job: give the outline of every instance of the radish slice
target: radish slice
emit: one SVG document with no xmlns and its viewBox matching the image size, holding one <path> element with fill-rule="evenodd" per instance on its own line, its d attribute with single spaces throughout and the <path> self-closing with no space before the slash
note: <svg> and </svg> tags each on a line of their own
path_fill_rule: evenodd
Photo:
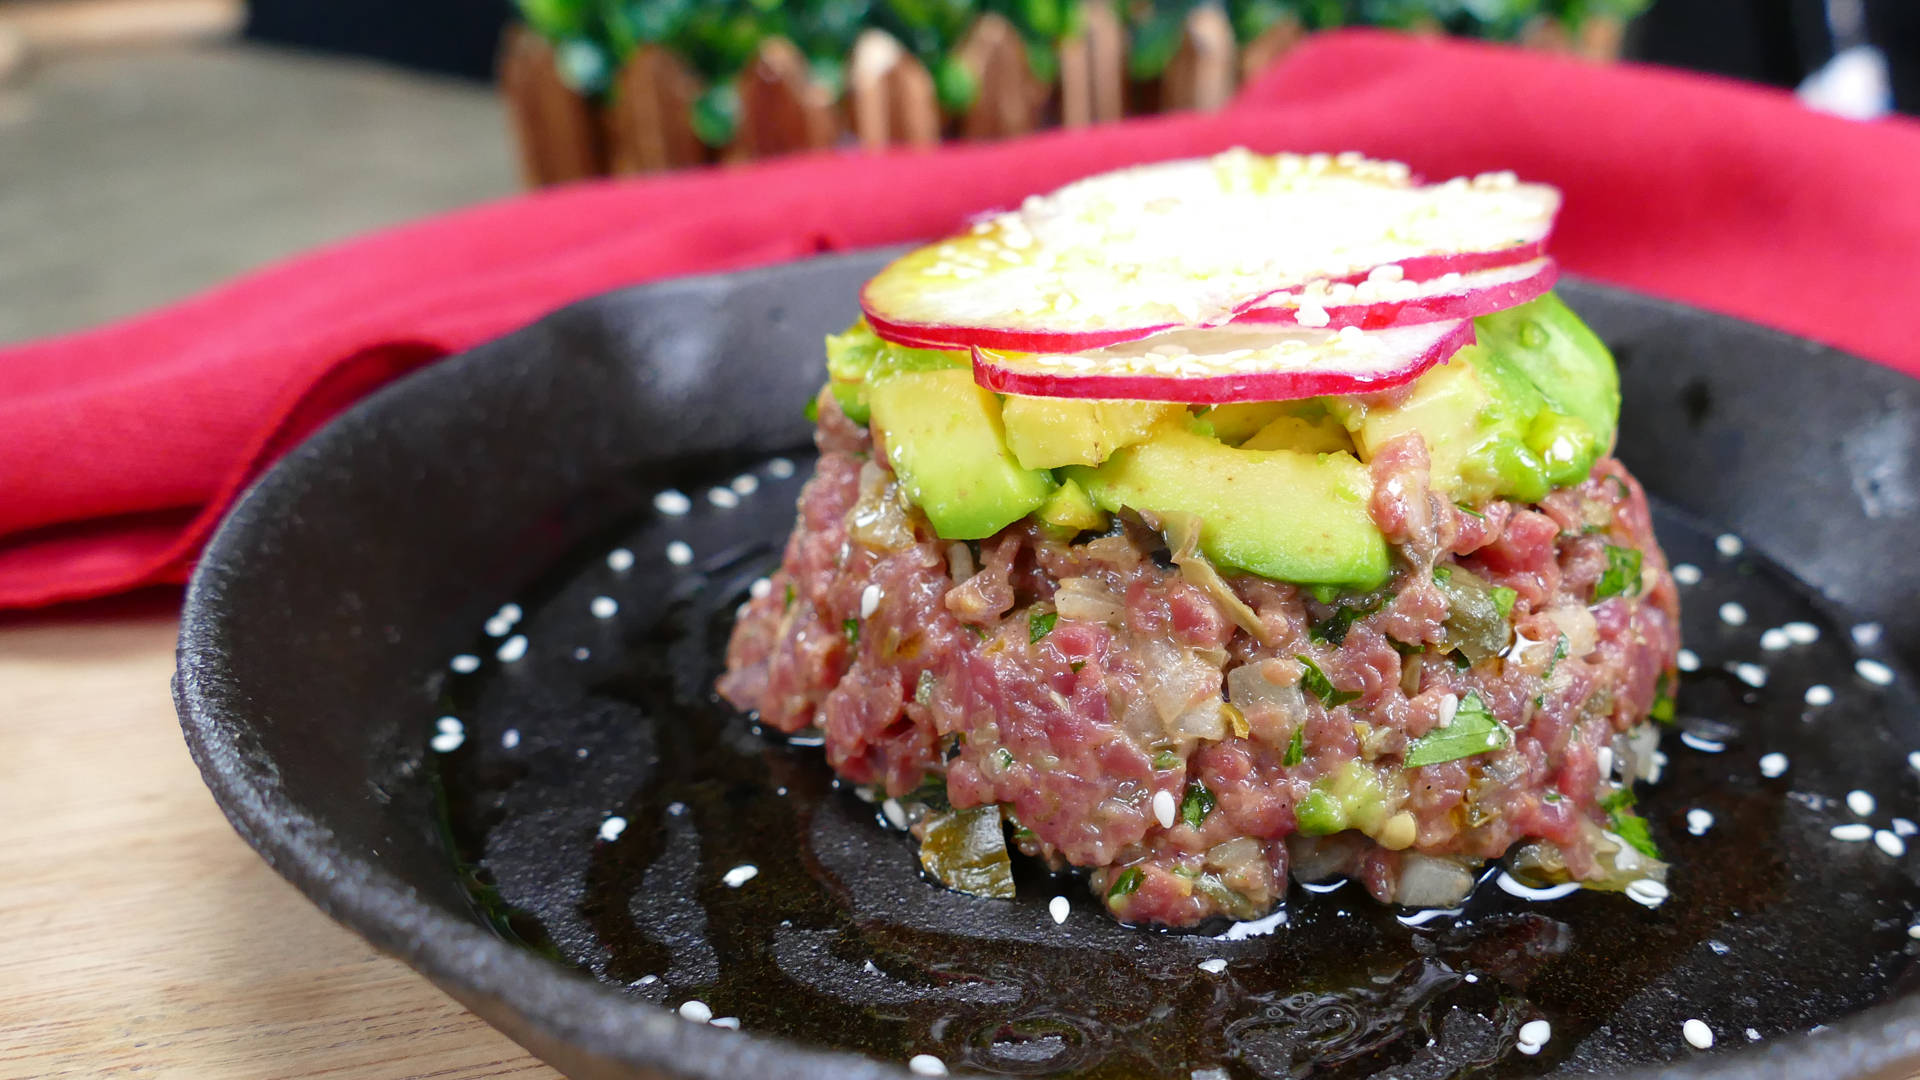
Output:
<svg viewBox="0 0 1920 1080">
<path fill-rule="evenodd" d="M 1260 156 L 1240 149 L 1216 156 L 1137 167 L 1088 178 L 981 222 L 968 233 L 911 252 L 883 269 L 862 291 L 862 305 L 875 332 L 891 340 L 936 346 L 1067 353 L 1134 341 L 1177 327 L 1218 325 L 1270 294 L 1321 280 L 1363 279 L 1373 267 L 1396 263 L 1416 279 L 1537 259 L 1560 202 L 1556 188 L 1518 183 L 1509 172 L 1422 186 L 1413 184 L 1404 165 L 1349 154 Z"/>
<path fill-rule="evenodd" d="M 973 348 L 974 381 L 992 391 L 1030 396 L 1158 401 L 1200 404 L 1283 400 L 1378 391 L 1408 382 L 1475 340 L 1470 319 L 1396 327 L 1372 332 L 1251 326 L 1237 323 L 1222 327 L 1178 330 L 1146 340 L 1071 354 L 1013 354 Z"/>
<path fill-rule="evenodd" d="M 1302 288 L 1275 294 L 1237 316 L 1234 322 L 1331 328 L 1356 327 L 1365 330 L 1481 316 L 1512 307 L 1545 293 L 1558 277 L 1557 262 L 1544 258 L 1521 264 L 1464 274 L 1450 273 L 1429 281 L 1405 281 L 1397 264 L 1379 267 L 1359 283 L 1316 281 Z"/>
</svg>

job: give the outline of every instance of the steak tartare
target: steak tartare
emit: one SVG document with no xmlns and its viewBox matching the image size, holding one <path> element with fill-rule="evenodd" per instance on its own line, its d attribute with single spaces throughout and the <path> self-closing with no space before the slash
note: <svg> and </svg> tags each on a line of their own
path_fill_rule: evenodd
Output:
<svg viewBox="0 0 1920 1080">
<path fill-rule="evenodd" d="M 950 298 L 954 325 L 903 331 L 884 289 L 868 288 L 865 319 L 828 342 L 829 383 L 816 400 L 818 459 L 779 569 L 741 610 L 718 691 L 777 732 L 818 731 L 835 773 L 889 803 L 886 816 L 919 836 L 926 870 L 950 886 L 988 896 L 1012 896 L 1009 850 L 1087 872 L 1090 888 L 1120 920 L 1174 927 L 1263 916 L 1282 901 L 1289 879 L 1355 878 L 1380 902 L 1443 908 L 1461 901 L 1493 859 L 1530 886 L 1570 883 L 1661 896 L 1665 870 L 1632 808 L 1632 782 L 1651 773 L 1678 646 L 1677 596 L 1639 485 L 1610 455 L 1619 391 L 1607 351 L 1551 293 L 1484 295 L 1431 251 L 1395 252 L 1398 267 L 1440 269 L 1426 295 L 1449 288 L 1482 311 L 1367 293 L 1322 272 L 1253 310 L 1313 312 L 1302 318 L 1156 331 L 1134 343 L 1104 341 L 1080 326 L 965 325 L 998 316 Z M 1306 192 L 1267 193 L 1281 215 L 1331 174 L 1422 192 L 1383 164 L 1245 157 L 1209 161 L 1216 173 L 1253 161 L 1304 174 Z M 1020 212 L 1032 246 L 1071 260 L 1057 222 L 1077 211 L 1073 186 Z M 1207 336 L 1231 332 L 1232 370 L 1243 390 L 1222 392 Z M 987 388 L 1011 370 L 1026 380 L 1004 394 Z M 1107 190 L 1103 216 L 1128 205 Z M 1192 363 L 1132 364 L 1152 354 Z M 1510 180 L 1466 186 L 1504 193 Z M 1373 354 L 1336 352 L 1380 340 Z"/>
</svg>

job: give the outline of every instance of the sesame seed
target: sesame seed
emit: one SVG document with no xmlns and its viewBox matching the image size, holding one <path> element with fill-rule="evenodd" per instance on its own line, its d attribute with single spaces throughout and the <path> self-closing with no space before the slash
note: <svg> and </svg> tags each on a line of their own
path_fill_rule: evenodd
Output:
<svg viewBox="0 0 1920 1080">
<path fill-rule="evenodd" d="M 714 487 L 709 490 L 707 497 L 709 502 L 714 506 L 721 509 L 731 509 L 739 506 L 739 497 L 732 489 L 725 487 Z"/>
<path fill-rule="evenodd" d="M 1783 651 L 1793 643 L 1784 630 L 1780 628 L 1769 628 L 1762 633 L 1759 642 L 1761 649 L 1768 651 Z"/>
<path fill-rule="evenodd" d="M 1710 939 L 1707 943 L 1710 950 L 1717 955 L 1722 956 L 1726 955 L 1731 951 L 1729 946 L 1717 940 Z"/>
<path fill-rule="evenodd" d="M 1920 829 L 1914 822 L 1903 817 L 1894 817 L 1891 822 L 1892 829 L 1896 835 L 1905 838 L 1914 836 Z"/>
<path fill-rule="evenodd" d="M 1734 665 L 1733 671 L 1739 680 L 1749 686 L 1755 688 L 1763 687 L 1766 683 L 1769 672 L 1764 666 L 1749 662 L 1742 662 Z"/>
<path fill-rule="evenodd" d="M 944 1062 L 939 1058 L 933 1055 L 923 1053 L 913 1056 L 908 1063 L 909 1071 L 916 1075 L 923 1076 L 942 1076 L 947 1075 L 948 1071 Z"/>
<path fill-rule="evenodd" d="M 1831 827 L 1830 834 L 1833 838 L 1845 842 L 1862 842 L 1867 840 L 1872 836 L 1874 831 L 1871 826 L 1860 823 L 1851 823 Z"/>
<path fill-rule="evenodd" d="M 1054 896 L 1049 903 L 1049 913 L 1056 925 L 1064 924 L 1070 913 L 1070 902 L 1066 896 Z"/>
<path fill-rule="evenodd" d="M 1874 840 L 1877 846 L 1886 854 L 1891 857 L 1898 858 L 1905 854 L 1906 847 L 1904 841 L 1893 832 L 1886 830 L 1878 830 L 1874 835 Z"/>
<path fill-rule="evenodd" d="M 1651 784 L 1659 782 L 1663 771 L 1670 760 L 1663 751 L 1655 750 L 1652 756 L 1650 765 L 1646 772 L 1646 781 Z"/>
<path fill-rule="evenodd" d="M 1726 533 L 1716 537 L 1715 546 L 1719 554 L 1726 558 L 1734 558 L 1741 554 L 1744 549 L 1744 544 L 1738 536 L 1730 533 Z"/>
<path fill-rule="evenodd" d="M 625 830 L 628 823 L 624 816 L 612 815 L 603 820 L 598 831 L 599 839 L 606 842 L 612 842 L 618 839 Z"/>
<path fill-rule="evenodd" d="M 1781 629 L 1792 643 L 1800 645 L 1806 645 L 1811 644 L 1819 640 L 1820 634 L 1818 627 L 1811 623 L 1803 621 L 1793 621 L 1782 625 Z"/>
<path fill-rule="evenodd" d="M 683 1018 L 696 1023 L 705 1023 L 711 1020 L 713 1016 L 711 1008 L 703 1002 L 697 999 L 690 999 L 682 1004 L 678 1009 L 679 1015 Z"/>
<path fill-rule="evenodd" d="M 1601 747 L 1596 755 L 1596 766 L 1599 777 L 1603 781 L 1611 777 L 1614 769 L 1615 759 L 1612 747 Z"/>
<path fill-rule="evenodd" d="M 528 650 L 528 640 L 525 635 L 516 634 L 504 641 L 496 651 L 496 658 L 502 662 L 507 663 L 516 662 L 524 657 Z"/>
<path fill-rule="evenodd" d="M 1670 897 L 1669 889 L 1661 882 L 1649 878 L 1635 879 L 1627 885 L 1624 891 L 1629 898 L 1649 908 L 1658 907 Z"/>
<path fill-rule="evenodd" d="M 1749 1041 L 1757 1042 L 1761 1040 L 1762 1036 L 1754 1027 L 1746 1027 L 1744 1032 Z"/>
<path fill-rule="evenodd" d="M 751 474 L 742 474 L 731 481 L 730 486 L 731 490 L 741 497 L 752 495 L 759 489 L 759 479 Z"/>
<path fill-rule="evenodd" d="M 1908 761 L 1910 768 L 1917 772 L 1920 772 L 1920 751 L 1909 752 Z"/>
<path fill-rule="evenodd" d="M 732 1030 L 739 1030 L 741 1023 L 737 1017 L 720 1017 L 709 1021 L 710 1026 Z"/>
<path fill-rule="evenodd" d="M 1789 760 L 1786 755 L 1778 752 L 1773 752 L 1765 755 L 1759 760 L 1759 767 L 1762 775 L 1770 779 L 1779 777 L 1787 771 L 1789 764 Z"/>
<path fill-rule="evenodd" d="M 501 740 L 502 747 L 509 750 L 517 748 L 521 741 L 521 734 L 517 729 L 509 728 L 502 733 Z"/>
<path fill-rule="evenodd" d="M 630 985 L 634 987 L 642 987 L 654 984 L 659 981 L 659 975 L 649 974 L 637 980 L 633 981 Z"/>
<path fill-rule="evenodd" d="M 884 800 L 881 805 L 883 814 L 889 823 L 897 829 L 905 830 L 909 827 L 909 823 L 904 809 L 896 799 L 890 797 Z"/>
<path fill-rule="evenodd" d="M 604 595 L 595 597 L 589 604 L 590 613 L 595 617 L 601 619 L 610 619 L 619 611 L 619 604 L 612 598 Z"/>
<path fill-rule="evenodd" d="M 670 564 L 677 566 L 685 566 L 690 564 L 693 558 L 693 551 L 689 545 L 683 541 L 676 540 L 668 544 L 665 550 L 666 557 Z"/>
<path fill-rule="evenodd" d="M 880 602 L 882 594 L 879 584 L 868 584 L 862 591 L 860 601 L 860 617 L 864 619 L 869 618 L 876 612 Z"/>
<path fill-rule="evenodd" d="M 469 674 L 477 671 L 481 664 L 480 657 L 470 654 L 460 654 L 453 657 L 449 665 L 454 672 L 462 674 Z"/>
<path fill-rule="evenodd" d="M 634 553 L 626 548 L 616 548 L 607 555 L 606 560 L 608 567 L 615 572 L 623 573 L 631 569 L 636 561 Z"/>
<path fill-rule="evenodd" d="M 1911 939 L 1920 940 L 1920 923 L 1908 926 L 1907 934 Z"/>
<path fill-rule="evenodd" d="M 727 871 L 722 878 L 724 884 L 731 888 L 738 888 L 757 876 L 759 872 L 757 866 L 750 864 L 742 864 Z"/>
<path fill-rule="evenodd" d="M 1894 680 L 1894 673 L 1888 665 L 1870 658 L 1861 658 L 1855 662 L 1855 670 L 1861 678 L 1875 685 L 1884 686 L 1890 685 Z"/>
<path fill-rule="evenodd" d="M 1449 692 L 1440 700 L 1436 726 L 1443 729 L 1449 727 L 1456 717 L 1459 703 L 1459 698 L 1457 694 Z"/>
<path fill-rule="evenodd" d="M 1522 1025 L 1517 1034 L 1518 1041 L 1523 1052 L 1535 1053 L 1550 1040 L 1553 1031 L 1548 1020 L 1536 1019 Z M 1527 1050 L 1528 1045 L 1532 1047 L 1531 1051 Z"/>
<path fill-rule="evenodd" d="M 1850 634 L 1856 645 L 1862 648 L 1870 648 L 1877 644 L 1882 638 L 1882 626 L 1876 622 L 1869 622 L 1856 625 L 1851 629 Z"/>
<path fill-rule="evenodd" d="M 1702 572 L 1699 567 L 1689 563 L 1677 563 L 1671 569 L 1672 577 L 1677 584 L 1684 586 L 1692 586 L 1698 584 L 1702 579 Z"/>
<path fill-rule="evenodd" d="M 1693 808 L 1688 811 L 1686 817 L 1688 832 L 1694 836 L 1702 836 L 1711 828 L 1714 822 L 1714 817 L 1711 812 L 1701 808 Z"/>
<path fill-rule="evenodd" d="M 1805 703 L 1814 707 L 1823 707 L 1831 704 L 1834 700 L 1834 692 L 1830 687 L 1824 684 L 1814 684 L 1807 689 L 1804 696 Z"/>
<path fill-rule="evenodd" d="M 1690 1045 L 1697 1049 L 1704 1050 L 1711 1048 L 1714 1043 L 1714 1036 L 1712 1030 L 1703 1021 L 1696 1019 L 1687 1019 L 1683 1025 L 1683 1036 Z"/>
<path fill-rule="evenodd" d="M 490 637 L 498 638 L 503 637 L 510 633 L 514 624 L 511 622 L 496 615 L 488 619 L 484 625 L 485 633 Z"/>
<path fill-rule="evenodd" d="M 1227 960 L 1220 958 L 1210 958 L 1200 962 L 1197 966 L 1202 970 L 1210 974 L 1219 975 L 1227 969 Z"/>
<path fill-rule="evenodd" d="M 755 599 L 764 598 L 771 594 L 772 585 L 769 578 L 764 577 L 756 579 L 750 586 L 749 595 Z"/>
<path fill-rule="evenodd" d="M 1154 793 L 1152 800 L 1152 812 L 1162 828 L 1171 828 L 1175 821 L 1175 801 L 1171 791 L 1163 789 Z"/>
<path fill-rule="evenodd" d="M 1691 731 L 1683 731 L 1680 736 L 1681 742 L 1690 748 L 1703 753 L 1718 753 L 1724 751 L 1726 747 L 1724 742 L 1712 739 Z"/>
<path fill-rule="evenodd" d="M 1748 615 L 1745 607 L 1737 602 L 1729 601 L 1721 605 L 1719 609 L 1719 618 L 1728 625 L 1737 627 L 1747 623 Z"/>
<path fill-rule="evenodd" d="M 1873 795 L 1864 790 L 1856 789 L 1847 794 L 1845 801 L 1849 809 L 1857 816 L 1865 817 L 1871 815 L 1876 807 L 1876 801 Z"/>
<path fill-rule="evenodd" d="M 458 718 L 451 716 L 442 716 L 436 720 L 436 730 L 441 733 L 464 733 L 464 726 Z"/>
<path fill-rule="evenodd" d="M 463 731 L 442 731 L 435 734 L 430 741 L 430 745 L 433 750 L 440 753 L 448 753 L 459 748 L 464 742 L 465 737 Z"/>
<path fill-rule="evenodd" d="M 1701 662 L 1697 654 L 1691 649 L 1683 648 L 1677 653 L 1676 664 L 1679 670 L 1683 672 L 1694 672 L 1699 670 Z"/>
<path fill-rule="evenodd" d="M 691 508 L 691 500 L 682 492 L 670 488 L 657 493 L 653 500 L 654 507 L 659 513 L 670 516 L 679 516 L 687 514 Z"/>
<path fill-rule="evenodd" d="M 795 465 L 790 459 L 783 457 L 776 457 L 767 462 L 767 470 L 770 475 L 776 478 L 783 479 L 792 477 L 795 473 Z"/>
</svg>

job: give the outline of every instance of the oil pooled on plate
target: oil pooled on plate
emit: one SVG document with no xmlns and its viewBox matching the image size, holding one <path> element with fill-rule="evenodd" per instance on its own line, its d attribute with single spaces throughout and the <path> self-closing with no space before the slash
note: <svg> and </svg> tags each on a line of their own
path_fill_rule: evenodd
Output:
<svg viewBox="0 0 1920 1080">
<path fill-rule="evenodd" d="M 778 459 L 679 481 L 618 533 L 511 598 L 449 673 L 442 718 L 422 718 L 443 793 L 448 847 L 470 882 L 477 914 L 509 936 L 644 1000 L 759 1032 L 901 1062 L 928 1053 L 954 1071 L 1095 1077 L 1440 1077 L 1605 1072 L 1812 1032 L 1891 996 L 1915 979 L 1916 858 L 1920 786 L 1907 755 L 1920 747 L 1920 713 L 1905 675 L 1880 684 L 1871 634 L 1823 611 L 1810 591 L 1757 554 L 1674 513 L 1655 512 L 1668 558 L 1701 570 L 1681 591 L 1687 659 L 1664 777 L 1640 788 L 1640 810 L 1673 868 L 1671 899 L 1651 909 L 1619 894 L 1578 893 L 1546 902 L 1513 897 L 1488 878 L 1458 913 L 1420 913 L 1376 905 L 1358 885 L 1293 889 L 1277 915 L 1210 934 L 1157 932 L 1114 925 L 1077 879 L 1016 858 L 1018 898 L 1008 903 L 952 894 L 921 875 L 911 840 L 834 779 L 817 748 L 763 733 L 712 694 L 736 606 L 777 562 L 807 465 Z M 1515 1045 L 1534 1020 L 1550 1032 L 1532 1055 Z M 1715 1049 L 1700 1051 L 1684 1034 L 1689 1019 L 1707 1026 Z"/>
</svg>

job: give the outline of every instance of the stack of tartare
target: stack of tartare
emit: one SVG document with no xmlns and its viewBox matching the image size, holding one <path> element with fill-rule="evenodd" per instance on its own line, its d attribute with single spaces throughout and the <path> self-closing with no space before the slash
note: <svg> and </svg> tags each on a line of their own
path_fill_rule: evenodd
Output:
<svg viewBox="0 0 1920 1080">
<path fill-rule="evenodd" d="M 1666 872 L 1633 806 L 1632 783 L 1655 767 L 1655 720 L 1671 719 L 1678 601 L 1638 483 L 1611 456 L 1619 408 L 1618 376 L 1603 343 L 1549 291 L 1557 270 L 1545 251 L 1559 193 L 1503 173 L 1422 185 L 1402 165 L 1350 156 L 1232 153 L 1093 176 L 898 259 L 865 286 L 860 321 L 827 341 L 827 384 L 815 402 L 819 456 L 780 569 L 742 610 L 719 692 L 778 732 L 818 731 L 836 774 L 887 804 L 887 817 L 915 832 L 928 873 L 968 893 L 1012 896 L 1009 849 L 1086 872 L 1092 890 L 1120 920 L 1174 926 L 1263 916 L 1283 900 L 1288 881 L 1354 878 L 1383 903 L 1446 908 L 1464 899 L 1494 859 L 1521 883 L 1656 891 Z"/>
</svg>

